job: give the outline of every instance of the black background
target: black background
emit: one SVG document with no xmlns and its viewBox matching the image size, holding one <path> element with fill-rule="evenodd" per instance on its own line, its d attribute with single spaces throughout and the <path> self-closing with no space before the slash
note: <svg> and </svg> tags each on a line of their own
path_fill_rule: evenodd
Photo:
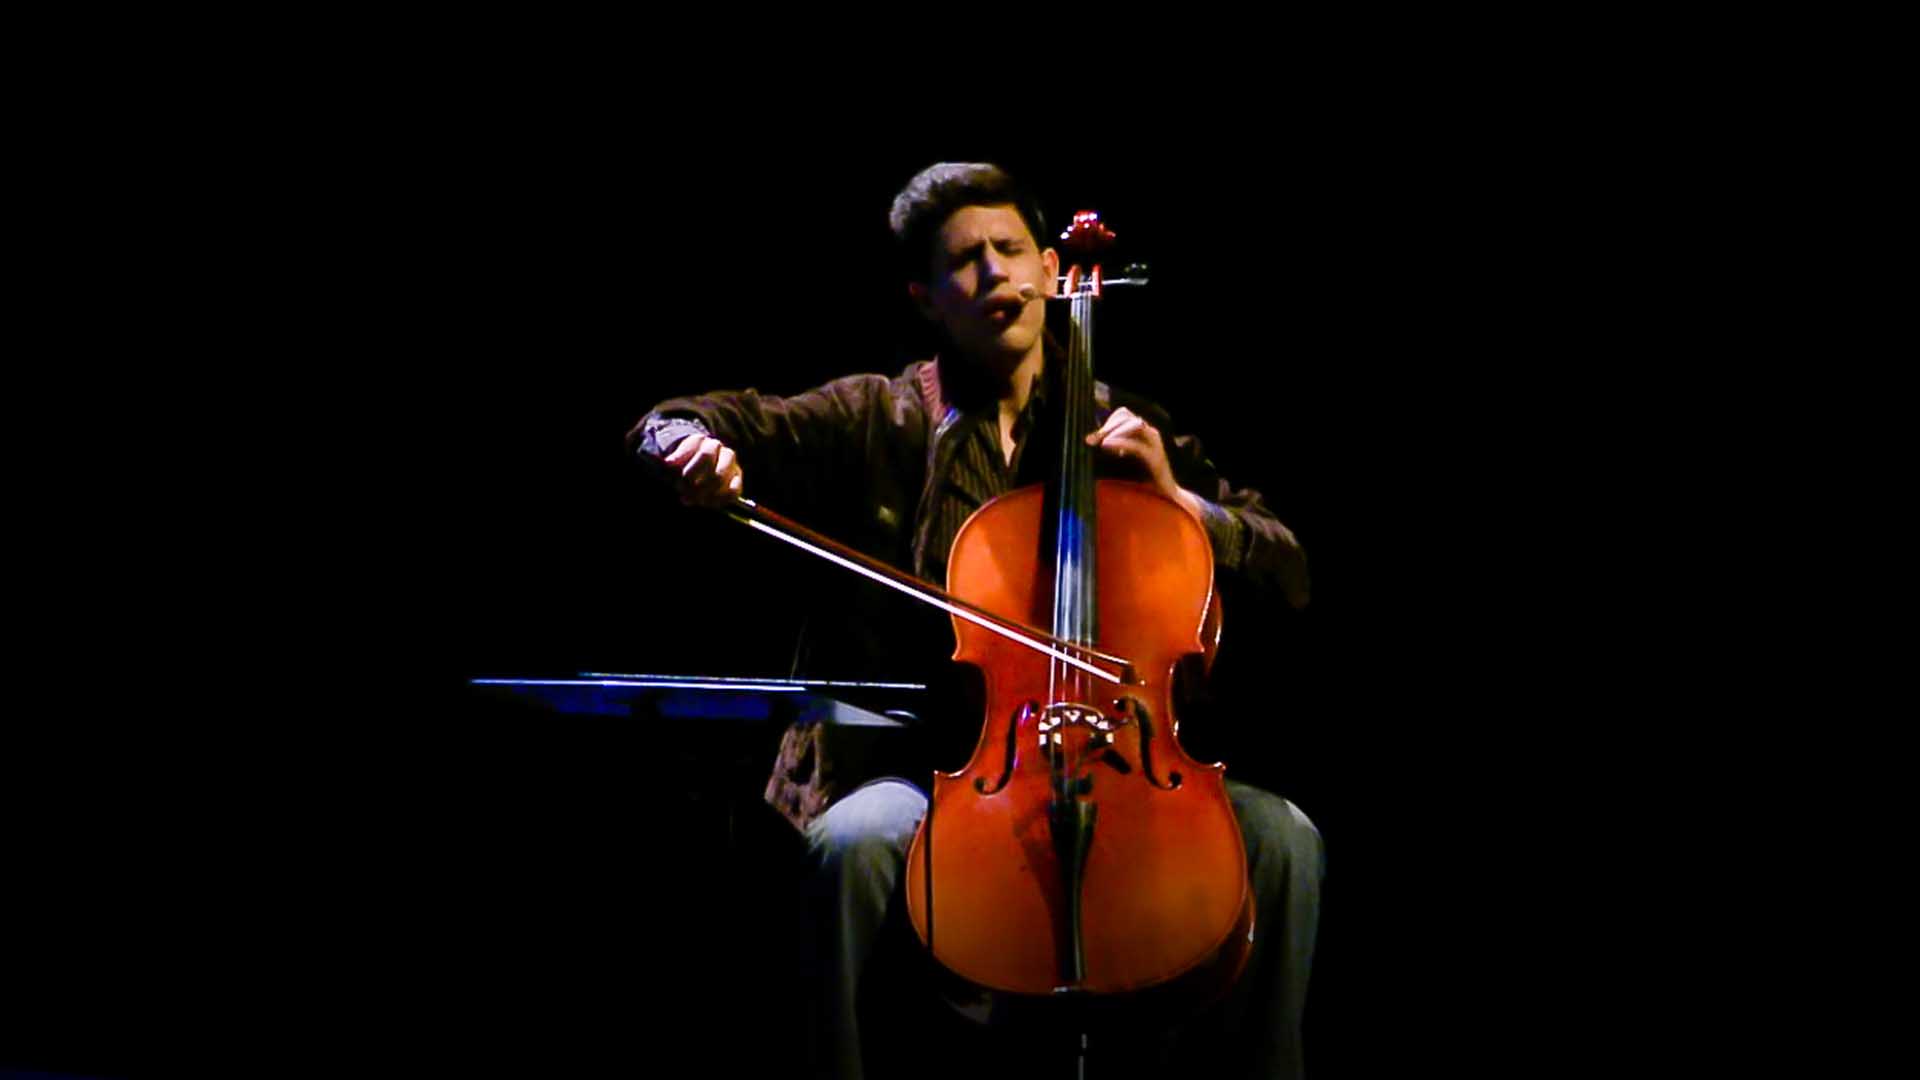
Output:
<svg viewBox="0 0 1920 1080">
<path fill-rule="evenodd" d="M 1352 88 L 1314 105 L 1243 97 L 1210 127 L 1112 117 L 1069 140 L 1014 141 L 952 130 L 928 116 L 780 102 L 629 117 L 548 97 L 407 95 L 331 117 L 324 100 L 290 110 L 296 137 L 263 139 L 249 169 L 201 198 L 243 211 L 221 244 L 234 294 L 213 352 L 252 365 L 215 376 L 234 435 L 189 435 L 217 470 L 215 530 L 155 543 L 181 567 L 170 604 L 220 594 L 216 633 L 123 630 L 100 655 L 131 674 L 102 683 L 127 709 L 67 705 L 16 739 L 8 760 L 26 834 L 18 1002 L 21 1062 L 111 1073 L 295 1066 L 328 1057 L 436 1063 L 550 1054 L 619 1062 L 630 1042 L 721 1056 L 688 1017 L 750 1032 L 758 996 L 736 988 L 743 959 L 707 942 L 739 909 L 716 895 L 753 871 L 728 864 L 709 803 L 688 803 L 679 758 L 644 732 L 478 710 L 461 688 L 473 676 L 625 670 L 742 674 L 782 672 L 796 613 L 777 601 L 796 559 L 651 489 L 622 457 L 621 436 L 652 403 L 673 394 L 738 386 L 789 394 L 851 371 L 898 371 L 922 343 L 894 272 L 884 212 L 905 179 L 933 160 L 996 160 L 1035 186 L 1052 221 L 1095 207 L 1155 274 L 1151 292 L 1112 300 L 1101 377 L 1161 401 L 1236 484 L 1258 488 L 1310 552 L 1315 600 L 1305 613 L 1229 610 L 1214 714 L 1188 745 L 1301 804 L 1326 836 L 1330 866 L 1308 1023 L 1309 1060 L 1338 1076 L 1393 1058 L 1478 1046 L 1589 933 L 1543 915 L 1565 887 L 1548 873 L 1550 795 L 1582 766 L 1563 733 L 1601 707 L 1595 687 L 1561 676 L 1564 603 L 1608 590 L 1605 554 L 1562 548 L 1561 492 L 1580 481 L 1586 450 L 1566 434 L 1605 415 L 1623 347 L 1650 334 L 1642 190 L 1667 153 L 1576 114 L 1489 114 Z"/>
</svg>

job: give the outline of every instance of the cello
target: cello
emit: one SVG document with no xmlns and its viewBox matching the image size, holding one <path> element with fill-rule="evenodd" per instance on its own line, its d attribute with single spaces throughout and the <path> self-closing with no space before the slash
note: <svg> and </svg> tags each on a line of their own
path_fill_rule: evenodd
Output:
<svg viewBox="0 0 1920 1080">
<path fill-rule="evenodd" d="M 1129 277 L 1105 283 L 1099 264 L 1067 271 L 1058 299 L 1070 307 L 1057 473 L 1045 484 L 1011 491 L 980 508 L 956 534 L 949 560 L 948 591 L 988 610 L 1050 628 L 1048 636 L 1084 658 L 1121 662 L 1117 670 L 1041 653 L 957 618 L 955 660 L 982 669 L 987 713 L 976 749 L 964 769 L 935 775 L 930 806 L 908 850 L 907 899 L 912 926 L 940 968 L 1013 1010 L 1079 1011 L 1140 1003 L 1167 1011 L 1209 1000 L 1236 979 L 1250 948 L 1254 914 L 1239 828 L 1225 790 L 1223 765 L 1194 762 L 1178 744 L 1172 687 L 1177 666 L 1198 653 L 1208 665 L 1219 640 L 1220 610 L 1208 537 L 1188 512 L 1146 484 L 1096 477 L 1087 435 L 1097 429 L 1092 358 L 1095 308 L 1107 285 L 1144 283 Z M 1078 213 L 1063 245 L 1086 252 L 1112 238 L 1095 213 Z"/>
</svg>

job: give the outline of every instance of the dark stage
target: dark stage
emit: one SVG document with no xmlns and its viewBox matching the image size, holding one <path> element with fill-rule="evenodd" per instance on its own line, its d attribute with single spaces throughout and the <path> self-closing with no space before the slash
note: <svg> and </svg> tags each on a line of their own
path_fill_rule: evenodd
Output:
<svg viewBox="0 0 1920 1080">
<path fill-rule="evenodd" d="M 1073 154 L 870 130 L 716 141 L 673 129 L 596 139 L 590 124 L 506 112 L 415 126 L 396 119 L 318 161 L 282 238 L 289 300 L 262 296 L 245 317 L 279 387 L 237 404 L 272 438 L 248 470 L 295 505 L 243 543 L 272 623 L 236 622 L 212 653 L 161 636 L 137 650 L 171 678 L 164 724 L 76 702 L 8 738 L 15 820 L 33 822 L 6 883 L 19 936 L 0 1063 L 104 1076 L 526 1069 L 541 1075 L 652 1073 L 669 1056 L 719 1074 L 738 1061 L 788 1061 L 794 1034 L 781 980 L 738 929 L 784 903 L 777 870 L 794 840 L 756 800 L 777 728 L 700 732 L 514 709 L 468 690 L 471 677 L 623 672 L 783 675 L 804 609 L 851 588 L 748 530 L 680 505 L 624 459 L 622 435 L 655 401 L 722 387 L 791 394 L 845 373 L 898 371 L 927 345 L 894 275 L 884 214 L 899 185 L 933 160 L 995 159 L 1036 187 L 1051 221 L 1096 208 L 1155 281 L 1103 309 L 1098 376 L 1161 402 L 1235 485 L 1257 488 L 1309 553 L 1314 600 L 1304 613 L 1230 604 L 1209 706 L 1181 732 L 1188 750 L 1295 801 L 1323 831 L 1329 866 L 1306 1025 L 1307 1060 L 1315 1076 L 1375 1075 L 1389 1063 L 1484 1043 L 1485 1026 L 1440 1021 L 1517 994 L 1488 986 L 1475 935 L 1529 906 L 1514 894 L 1468 895 L 1488 850 L 1474 821 L 1529 805 L 1486 790 L 1481 746 L 1506 733 L 1542 678 L 1502 626 L 1488 645 L 1485 566 L 1530 567 L 1545 523 L 1512 508 L 1551 479 L 1510 427 L 1488 427 L 1481 392 L 1531 397 L 1530 426 L 1548 427 L 1562 385 L 1537 367 L 1536 336 L 1575 302 L 1540 269 L 1601 218 L 1533 227 L 1548 203 L 1508 153 L 1424 129 L 1279 124 L 1235 153 L 1192 139 L 1120 133 Z M 342 466 L 339 482 L 295 481 L 280 452 Z"/>
</svg>

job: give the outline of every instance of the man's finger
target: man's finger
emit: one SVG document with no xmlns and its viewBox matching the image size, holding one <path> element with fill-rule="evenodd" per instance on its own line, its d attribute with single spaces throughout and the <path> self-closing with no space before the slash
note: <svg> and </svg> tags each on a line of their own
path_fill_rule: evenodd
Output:
<svg viewBox="0 0 1920 1080">
<path fill-rule="evenodd" d="M 1138 437 L 1142 428 L 1146 426 L 1144 420 L 1134 417 L 1102 435 L 1101 445 L 1110 445 L 1116 441 L 1130 441 Z"/>
<path fill-rule="evenodd" d="M 722 444 L 710 438 L 703 438 L 701 447 L 687 460 L 681 471 L 683 477 L 691 477 L 700 472 L 709 471 L 717 450 Z"/>
<path fill-rule="evenodd" d="M 676 466 L 683 466 L 698 456 L 712 440 L 705 436 L 695 434 L 687 437 L 677 444 L 672 453 L 664 460 Z"/>
<path fill-rule="evenodd" d="M 725 445 L 722 441 L 711 436 L 696 433 L 683 438 L 663 460 L 678 466 L 696 455 L 709 452 Z"/>
<path fill-rule="evenodd" d="M 1140 419 L 1123 406 L 1111 413 L 1099 430 L 1089 435 L 1087 440 L 1089 444 L 1096 444 L 1107 437 L 1117 428 L 1130 421 L 1135 421 Z"/>
</svg>

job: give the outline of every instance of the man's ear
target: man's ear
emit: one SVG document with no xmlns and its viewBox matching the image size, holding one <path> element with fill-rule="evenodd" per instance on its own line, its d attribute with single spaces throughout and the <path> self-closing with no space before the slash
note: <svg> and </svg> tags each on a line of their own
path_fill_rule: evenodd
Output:
<svg viewBox="0 0 1920 1080">
<path fill-rule="evenodd" d="M 928 287 L 923 282 L 908 282 L 907 289 L 910 299 L 921 315 L 929 321 L 937 321 L 937 316 L 933 307 Z"/>
<path fill-rule="evenodd" d="M 1058 289 L 1057 280 L 1059 276 L 1059 257 L 1056 249 L 1050 247 L 1043 249 L 1042 260 L 1047 272 L 1047 294 L 1050 295 Z"/>
</svg>

